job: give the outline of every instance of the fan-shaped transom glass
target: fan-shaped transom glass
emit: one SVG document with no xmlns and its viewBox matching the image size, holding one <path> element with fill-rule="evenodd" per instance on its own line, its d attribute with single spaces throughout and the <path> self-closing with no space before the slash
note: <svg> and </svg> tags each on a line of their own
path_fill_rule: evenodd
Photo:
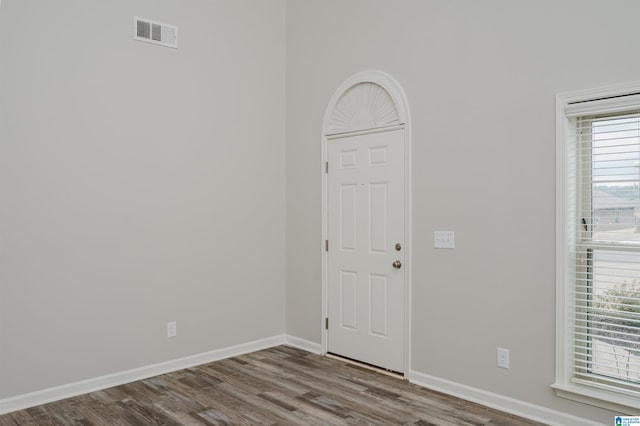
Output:
<svg viewBox="0 0 640 426">
<path fill-rule="evenodd" d="M 362 82 L 352 86 L 341 96 L 332 111 L 330 117 L 328 129 L 329 134 L 340 133 L 388 126 L 399 123 L 400 119 L 394 101 L 386 90 L 378 84 L 371 82 Z"/>
</svg>

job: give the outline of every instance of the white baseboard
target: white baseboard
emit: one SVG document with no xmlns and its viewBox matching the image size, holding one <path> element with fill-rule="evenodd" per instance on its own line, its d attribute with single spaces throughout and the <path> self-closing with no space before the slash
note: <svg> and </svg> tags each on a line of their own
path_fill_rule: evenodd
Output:
<svg viewBox="0 0 640 426">
<path fill-rule="evenodd" d="M 284 334 L 195 355 L 134 369 L 42 390 L 0 400 L 0 414 L 3 414 L 63 399 L 136 381 L 182 369 L 191 367 L 284 344 L 286 340 Z"/>
<path fill-rule="evenodd" d="M 183 369 L 284 344 L 317 354 L 321 354 L 321 345 L 295 336 L 279 335 L 267 338 L 148 366 L 46 389 L 0 400 L 0 415 L 14 411 L 116 386 Z M 551 425 L 566 426 L 596 426 L 602 424 L 504 396 L 414 371 L 410 371 L 407 377 L 412 383 L 470 401 L 533 420 Z"/>
<path fill-rule="evenodd" d="M 420 386 L 476 403 L 505 412 L 553 426 L 602 426 L 602 423 L 596 422 L 533 404 L 483 390 L 414 371 L 410 371 L 408 378 L 410 382 Z"/>
<path fill-rule="evenodd" d="M 294 336 L 286 335 L 285 338 L 285 344 L 316 354 L 321 354 L 322 350 L 321 345 L 304 339 L 299 338 Z"/>
</svg>

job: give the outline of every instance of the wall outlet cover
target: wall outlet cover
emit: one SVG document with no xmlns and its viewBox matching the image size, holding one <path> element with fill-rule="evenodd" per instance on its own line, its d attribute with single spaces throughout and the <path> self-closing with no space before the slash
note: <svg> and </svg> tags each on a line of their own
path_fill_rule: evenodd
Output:
<svg viewBox="0 0 640 426">
<path fill-rule="evenodd" d="M 497 365 L 498 367 L 508 369 L 509 367 L 509 350 L 507 349 L 501 348 L 497 348 Z"/>
</svg>

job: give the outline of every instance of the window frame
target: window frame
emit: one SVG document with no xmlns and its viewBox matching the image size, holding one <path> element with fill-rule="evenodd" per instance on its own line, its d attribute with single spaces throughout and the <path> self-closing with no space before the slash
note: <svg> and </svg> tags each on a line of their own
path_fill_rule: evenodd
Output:
<svg viewBox="0 0 640 426">
<path fill-rule="evenodd" d="M 576 273 L 575 260 L 570 258 L 572 247 L 569 214 L 576 214 L 571 209 L 568 187 L 569 183 L 568 171 L 576 159 L 574 154 L 570 153 L 569 133 L 574 117 L 621 112 L 640 109 L 640 81 L 560 94 L 556 95 L 556 361 L 555 382 L 551 385 L 557 396 L 622 413 L 628 412 L 630 407 L 637 409 L 640 404 L 640 394 L 635 395 L 623 390 L 607 389 L 593 385 L 573 382 L 573 375 L 575 368 L 571 349 L 575 343 L 572 331 L 575 320 L 572 316 L 570 308 L 575 298 L 573 294 L 573 277 Z"/>
</svg>

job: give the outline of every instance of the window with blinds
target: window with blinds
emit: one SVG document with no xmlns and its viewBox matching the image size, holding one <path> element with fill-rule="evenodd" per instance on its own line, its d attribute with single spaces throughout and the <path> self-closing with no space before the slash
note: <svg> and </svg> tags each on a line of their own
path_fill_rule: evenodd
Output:
<svg viewBox="0 0 640 426">
<path fill-rule="evenodd" d="M 575 339 L 574 349 L 575 379 L 640 390 L 640 116 L 635 113 L 580 117 L 576 119 L 575 134 L 569 136 L 577 142 L 576 198 L 575 237 L 575 302 L 572 308 L 575 313 L 574 327 Z"/>
<path fill-rule="evenodd" d="M 559 210 L 558 243 L 559 268 L 558 287 L 559 305 L 558 310 L 559 350 L 556 386 L 562 396 L 565 391 L 586 395 L 592 400 L 599 398 L 619 405 L 636 406 L 640 403 L 640 96 L 634 93 L 588 99 L 583 99 L 590 94 L 581 93 L 576 100 L 560 99 L 561 114 L 558 147 Z"/>
</svg>

